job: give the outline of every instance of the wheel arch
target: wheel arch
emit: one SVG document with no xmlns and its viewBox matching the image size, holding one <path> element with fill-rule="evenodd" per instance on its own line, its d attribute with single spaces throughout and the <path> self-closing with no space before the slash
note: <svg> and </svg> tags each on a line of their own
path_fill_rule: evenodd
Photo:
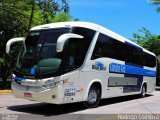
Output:
<svg viewBox="0 0 160 120">
<path fill-rule="evenodd" d="M 89 84 L 86 89 L 86 91 L 83 98 L 84 101 L 87 100 L 89 89 L 93 86 L 95 86 L 99 88 L 100 86 L 100 92 L 102 97 L 102 84 L 101 80 L 97 79 L 94 80 L 92 80 Z"/>
</svg>

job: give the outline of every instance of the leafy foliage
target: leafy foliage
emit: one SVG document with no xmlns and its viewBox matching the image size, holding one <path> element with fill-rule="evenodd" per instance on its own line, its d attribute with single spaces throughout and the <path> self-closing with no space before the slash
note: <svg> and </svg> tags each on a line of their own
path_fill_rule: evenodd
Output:
<svg viewBox="0 0 160 120">
<path fill-rule="evenodd" d="M 157 6 L 157 10 L 156 8 L 157 12 L 160 12 L 160 0 L 150 0 L 150 3 Z"/>
<path fill-rule="evenodd" d="M 133 35 L 133 39 L 132 40 L 141 46 L 154 53 L 157 55 L 159 55 L 160 53 L 160 35 L 155 35 L 150 32 L 150 31 L 145 28 L 143 28 L 140 30 L 139 31 L 141 34 L 134 33 Z"/>
<path fill-rule="evenodd" d="M 70 14 L 67 14 L 63 12 L 61 13 L 60 13 L 53 18 L 52 22 L 60 22 L 71 21 L 71 19 L 69 15 Z"/>
<path fill-rule="evenodd" d="M 9 39 L 14 37 L 25 36 L 25 35 L 31 27 L 43 24 L 62 21 L 69 21 L 70 19 L 69 11 L 68 0 L 0 0 L 0 45 L 0 57 L 2 58 L 4 57 L 5 49 L 5 45 L 6 43 Z"/>
</svg>

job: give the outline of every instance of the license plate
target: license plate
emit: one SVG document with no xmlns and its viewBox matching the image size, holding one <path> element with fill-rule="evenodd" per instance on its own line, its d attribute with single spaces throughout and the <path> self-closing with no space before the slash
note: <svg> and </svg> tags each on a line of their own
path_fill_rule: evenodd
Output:
<svg viewBox="0 0 160 120">
<path fill-rule="evenodd" d="M 32 96 L 32 94 L 30 93 L 24 93 L 24 97 L 26 97 L 31 98 Z"/>
</svg>

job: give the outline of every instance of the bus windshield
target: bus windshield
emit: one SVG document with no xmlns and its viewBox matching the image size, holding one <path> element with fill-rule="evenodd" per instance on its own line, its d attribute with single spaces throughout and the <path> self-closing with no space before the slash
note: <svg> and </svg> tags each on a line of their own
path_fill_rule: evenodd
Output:
<svg viewBox="0 0 160 120">
<path fill-rule="evenodd" d="M 56 44 L 58 39 L 60 35 L 70 32 L 70 29 L 68 28 L 62 28 L 60 29 L 56 29 L 40 31 L 31 31 L 27 36 L 25 42 L 25 46 L 22 47 L 17 60 L 16 67 L 22 74 L 26 76 L 27 75 L 31 76 L 53 74 L 57 72 L 61 64 L 62 58 L 62 53 L 60 52 L 56 52 Z"/>
</svg>

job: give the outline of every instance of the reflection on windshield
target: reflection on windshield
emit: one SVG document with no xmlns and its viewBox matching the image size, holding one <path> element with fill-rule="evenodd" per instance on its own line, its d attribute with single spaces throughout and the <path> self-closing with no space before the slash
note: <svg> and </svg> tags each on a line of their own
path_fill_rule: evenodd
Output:
<svg viewBox="0 0 160 120">
<path fill-rule="evenodd" d="M 21 50 L 19 54 L 17 62 L 16 67 L 20 68 L 24 68 L 22 69 L 29 67 L 31 67 L 33 64 L 33 59 L 34 59 L 33 57 L 35 53 L 36 49 L 36 46 L 38 41 L 40 37 L 40 33 L 42 32 L 37 31 L 39 32 L 32 32 L 27 35 L 25 42 L 25 46 L 22 46 Z"/>
<path fill-rule="evenodd" d="M 57 40 L 59 37 L 61 35 L 65 33 L 69 32 L 69 29 L 64 29 L 57 29 L 41 31 L 34 31 L 30 32 L 26 38 L 25 43 L 25 47 L 23 46 L 19 54 L 17 61 L 16 67 L 22 70 L 25 75 L 32 75 L 41 74 L 39 75 L 46 74 L 52 74 L 56 72 L 59 68 L 61 63 L 62 55 L 62 53 L 57 53 L 56 50 L 56 46 Z"/>
</svg>

